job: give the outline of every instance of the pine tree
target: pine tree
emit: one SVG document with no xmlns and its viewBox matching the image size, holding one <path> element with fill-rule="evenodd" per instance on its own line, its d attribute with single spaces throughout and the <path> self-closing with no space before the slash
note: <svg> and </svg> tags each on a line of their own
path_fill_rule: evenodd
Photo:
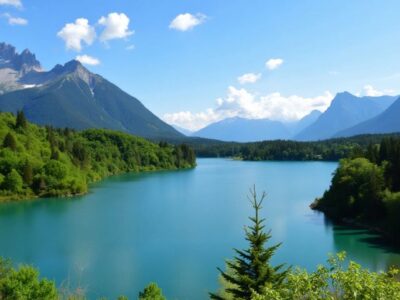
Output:
<svg viewBox="0 0 400 300">
<path fill-rule="evenodd" d="M 22 110 L 17 112 L 16 121 L 16 128 L 27 128 L 27 125 L 28 123 L 25 116 L 23 111 Z"/>
<path fill-rule="evenodd" d="M 265 244 L 270 240 L 271 236 L 270 232 L 265 233 L 263 224 L 265 219 L 260 218 L 259 214 L 262 207 L 262 203 L 266 196 L 264 192 L 258 201 L 255 186 L 250 191 L 250 195 L 249 199 L 255 212 L 254 216 L 249 218 L 253 224 L 245 229 L 246 239 L 250 244 L 248 249 L 242 250 L 234 249 L 237 255 L 232 261 L 227 261 L 227 265 L 228 271 L 225 272 L 218 268 L 222 277 L 230 286 L 224 291 L 234 299 L 240 299 L 247 300 L 251 298 L 253 292 L 261 293 L 263 288 L 268 284 L 273 287 L 277 287 L 281 285 L 287 274 L 288 270 L 281 270 L 284 265 L 271 266 L 270 261 L 275 252 L 281 244 L 277 244 L 270 247 L 265 247 Z M 211 299 L 225 300 L 225 298 L 216 294 L 210 293 Z"/>
<path fill-rule="evenodd" d="M 3 147 L 7 147 L 14 151 L 18 148 L 17 147 L 16 140 L 14 136 L 10 131 L 5 137 L 3 141 Z"/>
<path fill-rule="evenodd" d="M 27 161 L 24 166 L 23 173 L 23 180 L 29 187 L 32 184 L 33 180 L 33 172 L 32 165 Z"/>
</svg>

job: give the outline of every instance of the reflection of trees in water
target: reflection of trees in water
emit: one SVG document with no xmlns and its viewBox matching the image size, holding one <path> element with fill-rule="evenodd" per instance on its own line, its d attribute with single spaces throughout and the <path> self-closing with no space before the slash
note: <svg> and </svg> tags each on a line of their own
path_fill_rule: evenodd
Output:
<svg viewBox="0 0 400 300">
<path fill-rule="evenodd" d="M 343 225 L 334 224 L 331 220 L 327 220 L 325 224 L 327 226 L 333 226 L 333 239 L 335 252 L 346 251 L 348 255 L 348 259 L 355 261 L 363 266 L 368 268 L 373 271 L 387 270 L 392 266 L 400 267 L 400 250 L 389 246 L 379 235 L 370 232 L 364 229 L 360 229 Z"/>
</svg>

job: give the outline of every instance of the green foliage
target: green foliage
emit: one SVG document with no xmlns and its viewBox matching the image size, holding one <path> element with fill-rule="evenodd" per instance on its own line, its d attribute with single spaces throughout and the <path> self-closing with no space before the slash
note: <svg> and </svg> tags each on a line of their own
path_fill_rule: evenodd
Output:
<svg viewBox="0 0 400 300">
<path fill-rule="evenodd" d="M 28 124 L 27 120 L 23 111 L 17 111 L 16 124 L 15 126 L 17 129 L 20 128 L 26 129 L 28 125 Z"/>
<path fill-rule="evenodd" d="M 31 266 L 22 266 L 18 269 L 12 268 L 10 262 L 0 259 L 0 299 L 9 300 L 53 300 L 58 299 L 57 291 L 54 282 L 44 279 L 39 279 L 39 272 Z"/>
<path fill-rule="evenodd" d="M 4 138 L 3 143 L 3 147 L 5 148 L 9 148 L 14 151 L 17 150 L 17 146 L 15 137 L 14 136 L 10 131 Z"/>
<path fill-rule="evenodd" d="M 267 285 L 261 293 L 254 293 L 252 299 L 255 300 L 268 300 L 272 299 L 279 300 L 304 299 L 312 300 L 323 299 L 350 299 L 360 300 L 375 299 L 400 299 L 400 282 L 395 278 L 400 270 L 393 269 L 388 272 L 375 273 L 362 268 L 356 262 L 350 262 L 346 268 L 344 265 L 345 253 L 340 253 L 335 256 L 331 256 L 328 261 L 329 267 L 319 266 L 315 272 L 309 273 L 307 271 L 299 269 L 289 273 L 283 284 L 278 288 Z"/>
<path fill-rule="evenodd" d="M 172 146 L 166 143 L 154 144 L 144 139 L 127 134 L 110 130 L 92 129 L 80 132 L 69 129 L 55 129 L 51 127 L 41 127 L 29 123 L 25 124 L 23 113 L 18 112 L 19 122 L 11 113 L 0 113 L 0 139 L 3 138 L 3 145 L 0 149 L 0 200 L 18 199 L 22 198 L 81 194 L 87 191 L 89 183 L 99 180 L 107 176 L 133 171 L 148 171 L 168 169 L 188 168 L 196 166 L 194 151 L 186 145 Z"/>
<path fill-rule="evenodd" d="M 243 143 L 223 142 L 196 138 L 192 138 L 189 145 L 194 148 L 196 153 L 200 157 L 233 157 L 251 161 L 268 160 L 291 161 L 308 161 L 312 160 L 332 161 L 336 161 L 343 158 L 352 158 L 365 156 L 370 144 L 374 145 L 380 142 L 388 136 L 393 135 L 363 135 L 359 136 L 346 138 L 340 138 L 311 142 L 304 142 L 284 140 L 265 141 L 259 142 Z"/>
<path fill-rule="evenodd" d="M 324 212 L 334 219 L 351 219 L 379 230 L 382 233 L 396 243 L 400 245 L 400 238 L 398 233 L 400 229 L 400 196 L 399 192 L 400 188 L 400 138 L 389 137 L 382 140 L 380 144 L 372 144 L 368 146 L 364 158 L 346 159 L 341 161 L 333 177 L 331 186 L 324 194 L 322 198 L 316 200 L 316 202 L 311 206 Z"/>
<path fill-rule="evenodd" d="M 13 193 L 18 193 L 22 191 L 23 186 L 23 182 L 22 178 L 19 174 L 15 169 L 12 169 L 10 173 L 6 175 L 6 176 L 2 185 L 3 190 L 7 190 Z"/>
<path fill-rule="evenodd" d="M 270 233 L 264 232 L 264 219 L 260 218 L 259 214 L 262 207 L 262 203 L 266 195 L 264 192 L 258 201 L 255 187 L 250 192 L 251 195 L 250 200 L 255 212 L 254 216 L 249 218 L 253 224 L 246 229 L 246 239 L 250 244 L 248 249 L 242 250 L 234 249 L 237 254 L 233 261 L 227 261 L 228 272 L 225 272 L 219 269 L 222 277 L 230 286 L 226 288 L 224 292 L 229 296 L 224 298 L 223 294 L 210 294 L 212 299 L 250 299 L 253 292 L 261 292 L 266 285 L 276 288 L 280 286 L 284 280 L 288 271 L 281 271 L 283 265 L 279 265 L 274 267 L 270 265 L 270 260 L 280 245 L 279 244 L 268 247 L 264 245 L 269 241 L 271 237 Z"/>
<path fill-rule="evenodd" d="M 163 296 L 162 291 L 157 285 L 156 283 L 150 283 L 143 291 L 139 293 L 139 300 L 165 300 L 167 299 Z"/>
</svg>

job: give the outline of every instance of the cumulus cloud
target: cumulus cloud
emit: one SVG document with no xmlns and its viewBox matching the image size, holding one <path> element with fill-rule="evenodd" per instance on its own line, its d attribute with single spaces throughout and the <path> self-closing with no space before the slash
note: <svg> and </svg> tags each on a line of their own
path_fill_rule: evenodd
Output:
<svg viewBox="0 0 400 300">
<path fill-rule="evenodd" d="M 23 18 L 18 17 L 14 17 L 8 13 L 6 13 L 2 15 L 2 16 L 7 19 L 8 23 L 8 24 L 13 25 L 21 25 L 19 26 L 27 25 L 29 21 Z"/>
<path fill-rule="evenodd" d="M 261 77 L 261 73 L 256 74 L 254 73 L 247 73 L 240 76 L 237 79 L 240 84 L 253 83 L 257 82 Z"/>
<path fill-rule="evenodd" d="M 377 97 L 385 95 L 394 95 L 396 94 L 395 90 L 391 89 L 377 90 L 379 89 L 377 89 L 371 85 L 368 84 L 364 86 L 361 92 L 355 94 L 358 96 L 364 96 Z"/>
<path fill-rule="evenodd" d="M 20 8 L 21 6 L 22 8 L 22 2 L 19 0 L 0 0 L 0 5 L 8 5 Z"/>
<path fill-rule="evenodd" d="M 129 51 L 131 51 L 135 49 L 135 45 L 133 44 L 129 45 L 125 48 L 125 49 Z"/>
<path fill-rule="evenodd" d="M 95 66 L 100 64 L 100 60 L 91 56 L 87 55 L 77 55 L 75 59 L 83 64 Z"/>
<path fill-rule="evenodd" d="M 166 114 L 162 117 L 166 122 L 192 130 L 198 130 L 211 123 L 227 118 L 236 117 L 240 117 L 252 119 L 264 119 L 277 120 L 287 122 L 297 120 L 305 116 L 313 110 L 325 111 L 333 99 L 333 95 L 328 91 L 319 96 L 313 97 L 304 97 L 296 95 L 284 96 L 277 92 L 262 96 L 258 96 L 250 92 L 243 88 L 239 89 L 230 85 L 226 97 L 217 99 L 215 108 L 209 108 L 203 112 L 195 113 L 188 111 Z"/>
<path fill-rule="evenodd" d="M 205 21 L 207 17 L 203 14 L 198 14 L 194 15 L 189 13 L 183 13 L 185 14 L 180 14 L 173 19 L 169 26 L 170 29 L 174 29 L 180 31 L 186 31 L 191 29 L 201 24 Z"/>
<path fill-rule="evenodd" d="M 82 49 L 82 44 L 85 43 L 90 46 L 94 41 L 96 37 L 96 33 L 94 27 L 90 25 L 88 20 L 84 18 L 79 18 L 73 23 L 67 23 L 56 35 L 64 40 L 67 49 L 71 49 L 80 52 Z"/>
<path fill-rule="evenodd" d="M 363 90 L 362 95 L 375 97 L 384 95 L 384 92 L 376 89 L 371 85 L 365 85 L 363 88 Z"/>
<path fill-rule="evenodd" d="M 100 40 L 104 42 L 109 40 L 116 39 L 126 38 L 135 32 L 129 30 L 129 26 L 130 20 L 128 16 L 123 13 L 119 13 L 113 12 L 114 13 L 109 13 L 106 17 L 102 16 L 97 23 L 105 27 L 103 31 L 100 36 Z"/>
<path fill-rule="evenodd" d="M 276 69 L 283 64 L 284 60 L 280 58 L 272 58 L 268 60 L 265 65 L 266 65 L 266 66 L 269 70 L 273 70 Z"/>
</svg>

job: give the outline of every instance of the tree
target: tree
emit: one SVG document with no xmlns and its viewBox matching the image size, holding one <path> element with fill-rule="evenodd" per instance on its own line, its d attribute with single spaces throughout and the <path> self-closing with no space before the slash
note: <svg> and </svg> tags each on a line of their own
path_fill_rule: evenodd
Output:
<svg viewBox="0 0 400 300">
<path fill-rule="evenodd" d="M 23 180 L 29 187 L 32 184 L 33 180 L 33 172 L 32 165 L 28 162 L 30 161 L 26 161 L 26 162 L 23 169 Z"/>
<path fill-rule="evenodd" d="M 27 128 L 27 125 L 28 123 L 23 111 L 22 110 L 17 112 L 16 121 L 16 128 Z"/>
<path fill-rule="evenodd" d="M 165 296 L 162 294 L 162 290 L 158 287 L 156 283 L 151 283 L 143 290 L 144 291 L 139 293 L 139 300 L 166 300 Z"/>
<path fill-rule="evenodd" d="M 3 188 L 12 192 L 17 193 L 21 191 L 23 186 L 23 179 L 15 169 L 12 169 L 10 173 L 5 177 L 3 184 Z"/>
<path fill-rule="evenodd" d="M 270 247 L 264 247 L 271 237 L 270 232 L 264 232 L 264 224 L 265 219 L 260 218 L 259 214 L 262 207 L 262 203 L 266 196 L 264 192 L 258 201 L 255 186 L 250 191 L 250 195 L 249 199 L 255 212 L 254 216 L 249 218 L 253 222 L 251 226 L 245 229 L 246 239 L 250 244 L 248 249 L 242 250 L 234 249 L 237 254 L 233 261 L 227 261 L 228 271 L 225 272 L 218 268 L 224 280 L 231 285 L 224 291 L 235 299 L 250 299 L 254 292 L 258 293 L 262 292 L 265 286 L 279 287 L 287 276 L 288 269 L 281 271 L 283 265 L 271 266 L 270 261 L 275 252 L 281 244 L 277 244 Z M 220 295 L 210 293 L 211 299 L 226 299 Z"/>
<path fill-rule="evenodd" d="M 0 299 L 8 300 L 19 299 L 42 300 L 51 300 L 58 299 L 57 291 L 54 282 L 44 279 L 39 279 L 39 272 L 34 268 L 27 266 L 21 266 L 18 270 L 14 269 L 8 263 L 3 263 L 3 266 L 0 266 L 0 288 Z"/>
<path fill-rule="evenodd" d="M 10 131 L 5 137 L 3 141 L 3 147 L 9 148 L 14 151 L 17 149 L 17 145 L 16 140 L 14 136 Z"/>
</svg>

